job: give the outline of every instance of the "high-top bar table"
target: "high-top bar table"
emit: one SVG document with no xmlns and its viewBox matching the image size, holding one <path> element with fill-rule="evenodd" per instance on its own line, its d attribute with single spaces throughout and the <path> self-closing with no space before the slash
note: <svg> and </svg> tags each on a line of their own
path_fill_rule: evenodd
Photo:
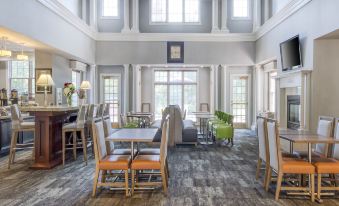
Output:
<svg viewBox="0 0 339 206">
<path fill-rule="evenodd" d="M 22 107 L 19 109 L 23 112 L 29 112 L 32 116 L 35 115 L 35 161 L 31 168 L 34 169 L 50 169 L 62 163 L 61 153 L 62 147 L 62 128 L 63 124 L 68 116 L 72 113 L 77 112 L 78 107 L 57 106 L 50 106 L 48 107 Z"/>
</svg>

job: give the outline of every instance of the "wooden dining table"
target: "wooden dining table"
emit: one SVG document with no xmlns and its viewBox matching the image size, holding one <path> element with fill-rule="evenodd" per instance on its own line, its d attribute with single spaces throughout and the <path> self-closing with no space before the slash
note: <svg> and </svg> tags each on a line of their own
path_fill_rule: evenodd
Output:
<svg viewBox="0 0 339 206">
<path fill-rule="evenodd" d="M 157 128 L 122 128 L 113 133 L 108 137 L 107 136 L 106 141 L 119 142 L 130 142 L 131 144 L 131 154 L 133 160 L 134 154 L 134 143 L 152 143 L 155 136 L 158 130 Z"/>
</svg>

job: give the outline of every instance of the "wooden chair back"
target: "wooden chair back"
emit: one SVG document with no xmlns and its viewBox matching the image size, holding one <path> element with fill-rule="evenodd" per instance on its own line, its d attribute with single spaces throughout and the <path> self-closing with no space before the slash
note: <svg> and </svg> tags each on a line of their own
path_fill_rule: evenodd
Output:
<svg viewBox="0 0 339 206">
<path fill-rule="evenodd" d="M 76 121 L 77 127 L 84 127 L 84 126 L 86 122 L 86 114 L 88 106 L 89 105 L 81 105 L 77 115 L 77 117 Z"/>
<path fill-rule="evenodd" d="M 200 111 L 205 112 L 209 112 L 210 111 L 209 106 L 209 104 L 207 103 L 200 103 Z"/>
<path fill-rule="evenodd" d="M 111 121 L 110 116 L 104 116 L 103 119 L 104 131 L 105 137 L 106 137 L 110 136 L 113 132 L 112 125 Z M 106 141 L 106 145 L 107 153 L 110 154 L 114 149 L 114 142 L 110 141 Z"/>
<path fill-rule="evenodd" d="M 21 124 L 23 120 L 21 113 L 17 104 L 13 104 L 15 105 L 11 105 L 11 112 L 12 128 L 15 129 L 19 129 Z"/>
<path fill-rule="evenodd" d="M 92 125 L 93 137 L 93 144 L 95 157 L 96 163 L 100 163 L 98 162 L 107 156 L 106 144 L 104 132 L 103 122 L 102 118 L 95 118 L 93 121 Z"/>
<path fill-rule="evenodd" d="M 170 115 L 167 115 L 166 119 L 165 119 L 163 124 L 162 127 L 162 133 L 160 149 L 160 159 L 161 165 L 165 165 L 166 163 L 167 154 L 168 146 L 169 128 L 169 121 Z"/>
<path fill-rule="evenodd" d="M 151 104 L 149 103 L 142 103 L 141 108 L 141 112 L 147 113 L 151 112 Z"/>
<path fill-rule="evenodd" d="M 282 156 L 280 148 L 280 142 L 278 128 L 277 121 L 272 119 L 267 119 L 267 130 L 269 150 L 270 164 L 271 168 L 275 169 L 273 170 L 279 171 L 280 165 L 282 161 Z"/>
<path fill-rule="evenodd" d="M 269 149 L 268 145 L 267 128 L 267 122 L 266 118 L 258 116 L 257 119 L 257 133 L 259 145 L 259 158 L 266 162 L 267 160 L 269 163 Z"/>
<path fill-rule="evenodd" d="M 110 103 L 105 103 L 104 105 L 103 116 L 109 116 L 110 114 Z"/>
<path fill-rule="evenodd" d="M 317 134 L 322 136 L 329 137 L 333 137 L 334 123 L 334 118 L 332 117 L 320 116 L 319 118 L 317 130 Z M 329 144 L 316 144 L 315 151 L 319 153 L 323 154 L 326 156 L 328 156 L 329 152 L 330 149 Z"/>
<path fill-rule="evenodd" d="M 103 102 L 101 105 L 100 103 L 97 110 L 97 114 L 96 117 L 101 117 L 102 119 L 105 107 L 105 105 Z"/>
<path fill-rule="evenodd" d="M 333 147 L 332 157 L 338 160 L 339 160 L 339 146 L 338 144 L 334 144 Z M 335 121 L 335 130 L 334 137 L 335 139 L 339 139 L 339 118 L 336 118 Z"/>
</svg>

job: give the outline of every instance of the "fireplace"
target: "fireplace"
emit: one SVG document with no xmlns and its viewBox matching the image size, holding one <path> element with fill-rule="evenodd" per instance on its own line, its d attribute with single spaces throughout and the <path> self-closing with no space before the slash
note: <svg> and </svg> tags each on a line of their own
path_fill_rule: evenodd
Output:
<svg viewBox="0 0 339 206">
<path fill-rule="evenodd" d="M 296 130 L 300 128 L 301 107 L 300 102 L 300 95 L 288 95 L 287 98 L 287 128 Z"/>
</svg>

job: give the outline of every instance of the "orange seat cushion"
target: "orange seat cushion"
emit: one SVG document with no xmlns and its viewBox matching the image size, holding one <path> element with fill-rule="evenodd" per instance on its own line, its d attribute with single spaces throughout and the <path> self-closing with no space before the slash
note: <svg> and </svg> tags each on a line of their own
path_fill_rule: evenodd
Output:
<svg viewBox="0 0 339 206">
<path fill-rule="evenodd" d="M 140 149 L 139 154 L 142 155 L 160 155 L 160 148 L 142 148 L 144 149 Z"/>
<path fill-rule="evenodd" d="M 104 170 L 128 170 L 130 165 L 131 160 L 131 156 L 129 155 L 107 155 L 106 157 L 99 161 L 99 169 Z"/>
<path fill-rule="evenodd" d="M 322 174 L 339 174 L 339 161 L 336 160 L 331 158 L 318 158 L 320 159 L 315 159 L 313 164 L 316 168 L 317 173 Z"/>
<path fill-rule="evenodd" d="M 310 163 L 303 160 L 292 158 L 283 158 L 282 167 L 283 173 L 298 174 L 314 174 L 315 172 L 315 167 Z"/>
<path fill-rule="evenodd" d="M 139 155 L 132 161 L 131 168 L 132 169 L 136 170 L 140 170 L 153 169 L 160 170 L 161 166 L 160 161 L 160 155 Z"/>
</svg>

